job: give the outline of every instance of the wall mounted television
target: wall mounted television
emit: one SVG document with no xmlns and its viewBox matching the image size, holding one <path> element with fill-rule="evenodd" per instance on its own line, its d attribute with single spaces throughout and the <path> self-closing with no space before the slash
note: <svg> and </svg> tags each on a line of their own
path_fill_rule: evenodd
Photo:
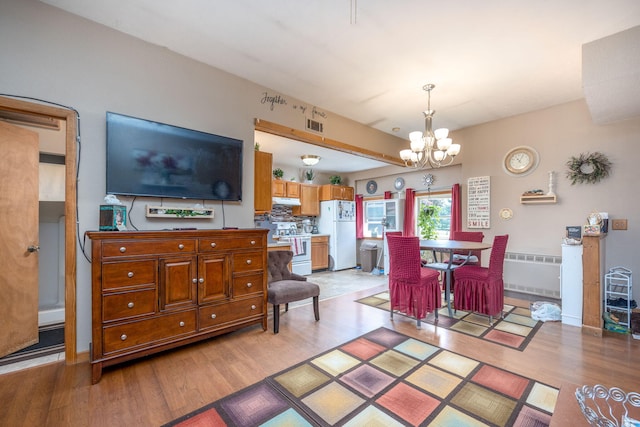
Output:
<svg viewBox="0 0 640 427">
<path fill-rule="evenodd" d="M 107 112 L 106 119 L 107 129 L 106 194 L 210 200 L 241 201 L 242 195 L 243 141 L 231 138 L 110 112 Z"/>
</svg>

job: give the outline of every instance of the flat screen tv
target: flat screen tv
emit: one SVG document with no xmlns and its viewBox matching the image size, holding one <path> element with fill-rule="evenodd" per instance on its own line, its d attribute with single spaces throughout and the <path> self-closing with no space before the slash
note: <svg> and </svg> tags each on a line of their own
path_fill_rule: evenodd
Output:
<svg viewBox="0 0 640 427">
<path fill-rule="evenodd" d="M 243 141 L 235 139 L 114 113 L 107 112 L 106 119 L 107 129 L 106 190 L 107 194 L 191 199 L 237 201 L 242 200 L 242 175 Z"/>
</svg>

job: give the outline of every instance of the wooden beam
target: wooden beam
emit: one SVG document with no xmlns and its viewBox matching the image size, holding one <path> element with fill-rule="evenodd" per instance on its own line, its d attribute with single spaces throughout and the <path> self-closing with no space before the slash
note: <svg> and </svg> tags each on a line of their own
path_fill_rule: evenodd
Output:
<svg viewBox="0 0 640 427">
<path fill-rule="evenodd" d="M 288 138 L 330 149 L 355 155 L 379 161 L 398 166 L 406 166 L 400 158 L 381 153 L 335 140 L 330 139 L 316 134 L 296 129 L 271 122 L 261 119 L 255 119 L 255 130 Z"/>
</svg>

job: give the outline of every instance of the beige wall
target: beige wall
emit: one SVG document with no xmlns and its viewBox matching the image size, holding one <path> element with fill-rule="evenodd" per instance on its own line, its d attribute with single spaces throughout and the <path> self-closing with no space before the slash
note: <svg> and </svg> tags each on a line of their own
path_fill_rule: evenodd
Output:
<svg viewBox="0 0 640 427">
<path fill-rule="evenodd" d="M 309 111 L 313 106 L 173 53 L 162 47 L 154 46 L 33 0 L 7 0 L 0 3 L 0 55 L 3 59 L 0 75 L 0 92 L 13 95 L 30 96 L 70 106 L 78 110 L 81 116 L 82 154 L 78 185 L 79 231 L 96 230 L 98 223 L 98 207 L 105 195 L 105 112 L 112 111 L 245 140 L 243 203 L 224 203 L 226 225 L 245 227 L 253 225 L 253 122 L 256 117 L 303 130 L 305 116 L 298 107 L 303 106 Z M 607 239 L 607 265 L 625 265 L 638 272 L 637 257 L 633 256 L 639 220 L 634 186 L 640 172 L 633 162 L 639 157 L 637 147 L 640 125 L 639 120 L 601 127 L 592 126 L 584 102 L 579 101 L 545 110 L 455 132 L 453 136 L 463 147 L 459 157 L 462 167 L 434 172 L 437 179 L 435 188 L 475 176 L 490 175 L 492 179 L 492 227 L 484 235 L 511 234 L 509 250 L 536 253 L 559 253 L 564 226 L 582 223 L 587 214 L 594 209 L 608 211 L 614 217 L 629 218 L 629 231 L 612 232 Z M 395 155 L 400 144 L 396 138 L 326 112 L 325 137 Z M 571 187 L 564 178 L 564 163 L 569 156 L 598 149 L 609 155 L 615 166 L 612 177 L 600 185 Z M 91 338 L 90 265 L 79 253 L 77 271 L 78 351 L 88 350 Z M 541 153 L 542 161 L 536 172 L 525 178 L 510 178 L 501 171 L 502 156 L 510 147 L 524 144 L 533 146 Z M 533 188 L 547 188 L 547 170 L 557 170 L 559 204 L 543 206 L 522 206 L 517 202 L 520 192 Z M 422 173 L 390 166 L 384 170 L 359 173 L 349 177 L 362 193 L 360 181 L 382 175 L 380 191 L 399 174 L 406 177 L 407 186 L 420 187 Z M 133 208 L 133 223 L 140 229 L 158 229 L 176 226 L 175 222 L 147 220 L 143 214 L 145 204 L 157 204 L 157 199 L 137 200 Z M 222 227 L 221 204 L 213 203 L 217 218 L 212 222 L 182 222 L 177 226 Z M 496 213 L 501 207 L 512 207 L 516 217 L 507 223 L 496 218 Z M 261 102 L 265 93 L 282 96 L 287 102 L 271 109 L 270 104 Z M 129 207 L 133 200 L 124 198 Z"/>
</svg>

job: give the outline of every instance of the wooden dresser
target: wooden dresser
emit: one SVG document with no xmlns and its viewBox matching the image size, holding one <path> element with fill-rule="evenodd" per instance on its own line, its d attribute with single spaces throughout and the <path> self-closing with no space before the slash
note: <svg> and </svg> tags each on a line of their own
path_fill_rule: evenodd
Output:
<svg viewBox="0 0 640 427">
<path fill-rule="evenodd" d="M 267 273 L 267 230 L 257 229 L 241 230 L 202 230 L 115 232 L 90 232 L 86 234 L 92 241 L 92 342 L 91 349 L 92 383 L 98 382 L 105 367 L 208 338 L 261 322 L 263 330 L 267 330 Z"/>
</svg>

